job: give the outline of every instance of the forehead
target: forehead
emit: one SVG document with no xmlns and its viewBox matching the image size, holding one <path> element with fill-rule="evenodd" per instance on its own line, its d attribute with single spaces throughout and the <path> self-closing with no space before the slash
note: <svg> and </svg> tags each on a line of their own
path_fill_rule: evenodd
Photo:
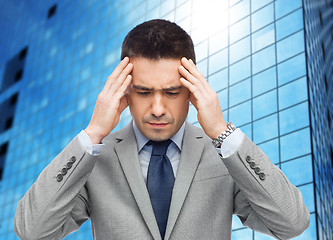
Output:
<svg viewBox="0 0 333 240">
<path fill-rule="evenodd" d="M 135 85 L 139 85 L 151 88 L 159 89 L 173 87 L 181 85 L 179 78 L 181 77 L 178 68 L 180 65 L 180 59 L 168 59 L 152 60 L 145 58 L 131 58 L 129 61 L 133 63 L 133 67 L 132 76 L 133 77 L 132 84 Z"/>
</svg>

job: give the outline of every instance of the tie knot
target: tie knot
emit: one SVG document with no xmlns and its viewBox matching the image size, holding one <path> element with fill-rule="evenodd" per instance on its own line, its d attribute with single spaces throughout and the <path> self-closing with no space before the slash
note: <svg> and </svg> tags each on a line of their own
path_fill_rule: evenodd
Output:
<svg viewBox="0 0 333 240">
<path fill-rule="evenodd" d="M 169 140 L 161 141 L 154 141 L 150 140 L 147 144 L 147 145 L 151 145 L 153 146 L 152 155 L 166 155 L 166 152 L 169 145 L 171 144 L 172 140 L 168 139 Z"/>
</svg>

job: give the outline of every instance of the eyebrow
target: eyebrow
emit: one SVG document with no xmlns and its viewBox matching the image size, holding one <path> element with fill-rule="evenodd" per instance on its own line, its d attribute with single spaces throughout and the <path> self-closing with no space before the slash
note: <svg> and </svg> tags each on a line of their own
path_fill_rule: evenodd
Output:
<svg viewBox="0 0 333 240">
<path fill-rule="evenodd" d="M 153 88 L 149 88 L 144 86 L 138 85 L 133 85 L 133 89 L 134 88 L 138 90 L 148 91 L 152 91 L 155 89 Z M 179 85 L 181 86 L 173 86 L 168 88 L 164 88 L 161 90 L 166 91 L 172 91 L 177 90 L 182 88 L 184 86 Z"/>
</svg>

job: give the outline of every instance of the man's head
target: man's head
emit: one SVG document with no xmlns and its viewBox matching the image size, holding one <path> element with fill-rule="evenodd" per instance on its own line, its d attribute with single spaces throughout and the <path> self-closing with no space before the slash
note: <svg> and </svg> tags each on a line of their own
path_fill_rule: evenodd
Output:
<svg viewBox="0 0 333 240">
<path fill-rule="evenodd" d="M 178 59 L 184 57 L 191 59 L 195 62 L 195 57 L 194 46 L 191 37 L 180 27 L 176 24 L 166 20 L 158 19 L 151 20 L 138 25 L 129 32 L 123 42 L 122 47 L 121 60 L 125 57 L 141 57 L 153 60 L 157 60 L 165 58 Z"/>
<path fill-rule="evenodd" d="M 127 91 L 127 99 L 132 117 L 140 131 L 144 135 L 149 139 L 157 141 L 162 141 L 168 139 L 176 134 L 186 119 L 189 107 L 189 90 L 181 84 L 178 68 L 181 65 L 180 60 L 182 56 L 195 61 L 195 57 L 193 43 L 189 35 L 182 29 L 174 23 L 164 20 L 151 20 L 135 27 L 126 37 L 123 43 L 121 59 L 126 56 L 130 57 L 130 62 L 133 63 L 132 82 Z"/>
</svg>

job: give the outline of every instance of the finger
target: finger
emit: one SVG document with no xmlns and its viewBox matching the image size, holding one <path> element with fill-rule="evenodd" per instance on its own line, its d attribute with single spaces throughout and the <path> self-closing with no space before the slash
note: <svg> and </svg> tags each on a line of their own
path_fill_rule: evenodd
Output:
<svg viewBox="0 0 333 240">
<path fill-rule="evenodd" d="M 131 72 L 133 68 L 133 64 L 131 63 L 129 63 L 118 77 L 113 81 L 111 85 L 109 85 L 107 89 L 110 95 L 111 93 L 112 95 L 116 93 L 122 85 Z"/>
<path fill-rule="evenodd" d="M 203 75 L 197 68 L 193 61 L 191 60 L 192 59 L 188 60 L 184 57 L 181 62 L 184 68 L 196 78 L 197 78 L 208 91 L 210 90 L 210 87 L 207 81 Z"/>
<path fill-rule="evenodd" d="M 117 92 L 124 82 L 129 74 L 132 72 L 133 68 L 133 64 L 131 63 L 129 63 L 118 77 L 112 81 L 110 81 L 110 84 L 106 85 L 105 86 L 103 90 L 107 94 L 112 96 L 113 95 Z"/>
<path fill-rule="evenodd" d="M 188 62 L 191 66 L 192 69 L 196 69 L 192 71 L 196 71 L 199 76 L 201 76 L 200 80 L 202 80 L 201 82 L 208 92 L 213 93 L 215 92 L 211 87 L 208 82 L 203 75 L 197 68 L 195 64 L 192 59 L 189 59 Z M 186 61 L 186 58 L 185 59 Z"/>
<path fill-rule="evenodd" d="M 132 76 L 131 75 L 127 75 L 127 76 L 123 82 L 122 84 L 114 95 L 115 98 L 119 98 L 119 99 L 125 94 L 128 87 L 131 83 L 132 79 Z"/>
<path fill-rule="evenodd" d="M 197 99 L 193 93 L 192 94 L 191 88 L 194 92 L 195 90 L 193 86 L 192 88 L 192 84 L 187 81 L 186 79 L 182 78 L 180 78 L 181 83 L 187 88 L 188 88 L 190 92 L 190 96 L 189 99 L 190 101 L 197 110 L 198 108 L 197 103 Z M 198 95 L 197 93 L 196 95 Z"/>
<path fill-rule="evenodd" d="M 181 60 L 182 65 L 195 77 L 199 79 L 205 78 L 204 77 L 201 73 L 197 68 L 193 61 L 191 60 L 187 60 L 184 56 Z"/>
<path fill-rule="evenodd" d="M 200 90 L 204 90 L 205 88 L 201 82 L 195 77 L 186 69 L 185 70 L 184 66 L 179 66 L 179 70 L 180 74 L 192 84 L 196 86 Z"/>
<path fill-rule="evenodd" d="M 181 77 L 180 80 L 180 81 L 185 87 L 189 89 L 189 90 L 196 99 L 196 100 L 204 98 L 203 97 L 203 95 L 199 88 L 195 85 L 185 79 L 186 78 Z"/>
<path fill-rule="evenodd" d="M 106 82 L 105 86 L 107 86 L 111 85 L 112 81 L 118 77 L 122 72 L 128 64 L 129 62 L 129 58 L 127 57 L 125 57 L 117 66 L 108 78 Z"/>
</svg>

